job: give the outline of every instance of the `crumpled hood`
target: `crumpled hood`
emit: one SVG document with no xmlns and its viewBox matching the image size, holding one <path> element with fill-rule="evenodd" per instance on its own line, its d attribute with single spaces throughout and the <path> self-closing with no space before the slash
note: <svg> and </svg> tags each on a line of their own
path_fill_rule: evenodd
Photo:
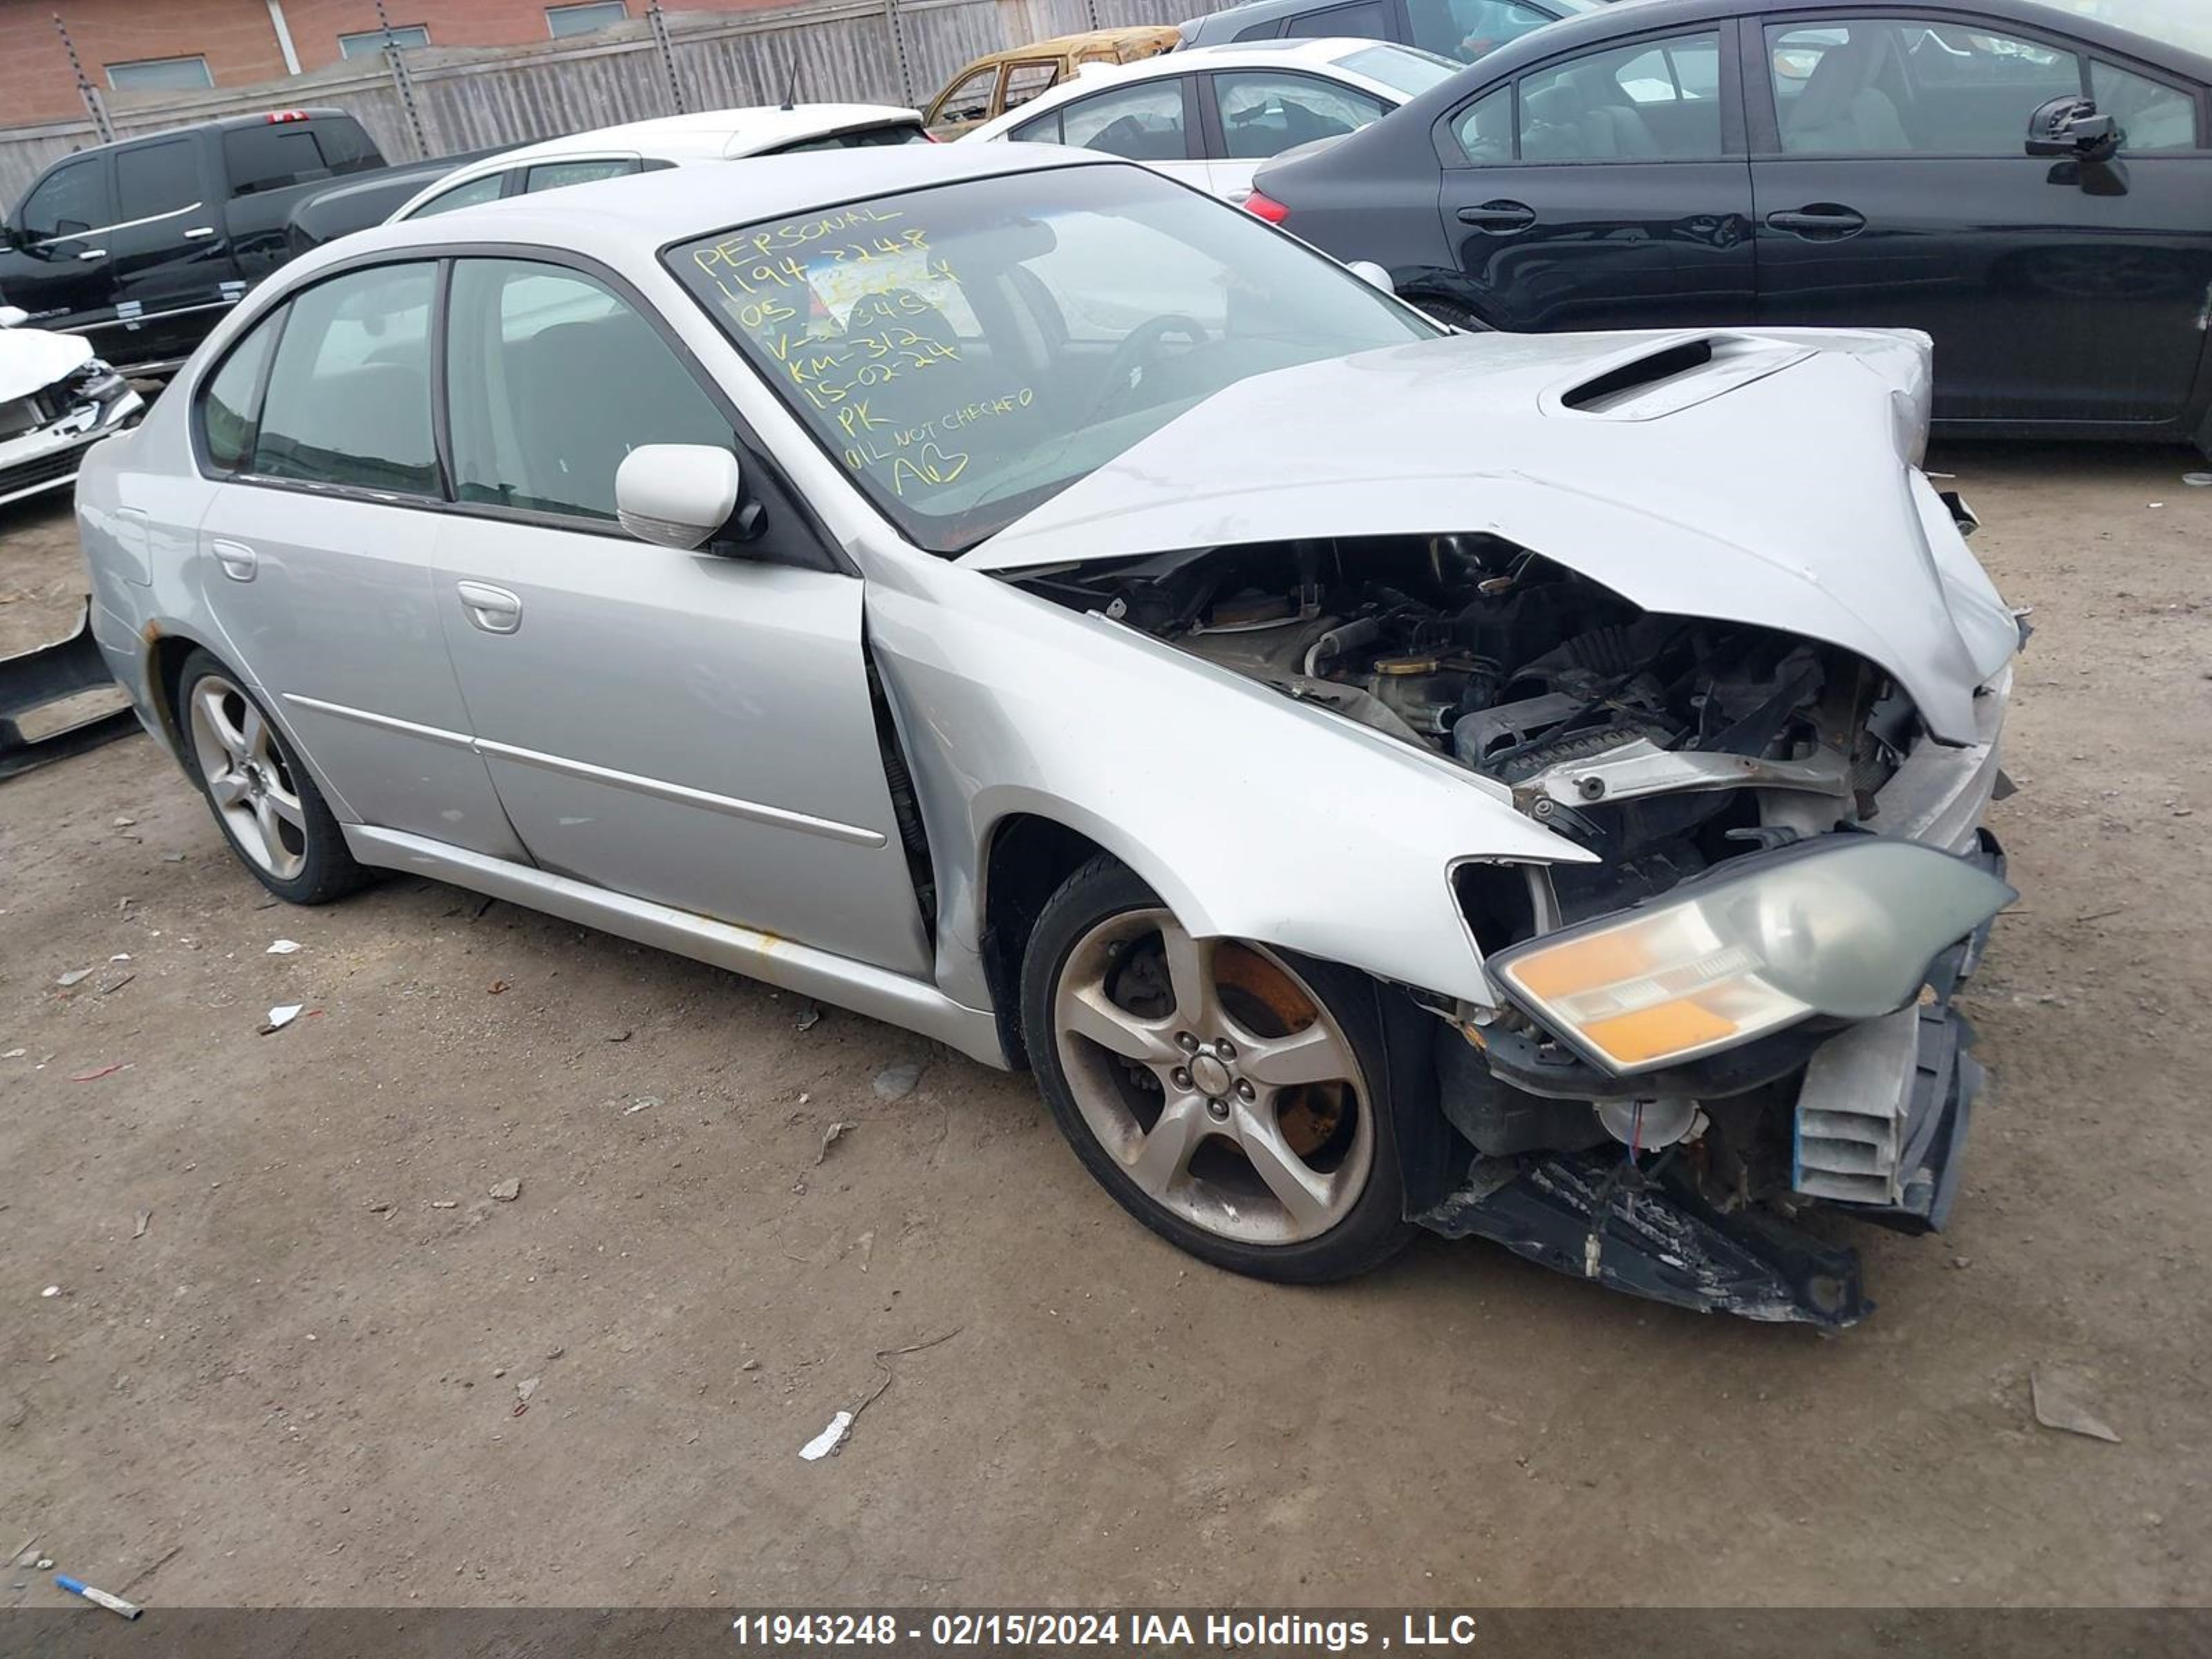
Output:
<svg viewBox="0 0 2212 1659">
<path fill-rule="evenodd" d="M 91 343 L 82 337 L 28 328 L 0 329 L 0 401 L 9 401 L 35 393 L 78 368 L 94 356 Z"/>
<path fill-rule="evenodd" d="M 2018 628 L 1916 465 L 1928 422 L 1929 345 L 1923 336 L 1888 332 L 1702 331 L 1671 333 L 1455 336 L 1276 371 L 1225 388 L 969 552 L 961 562 L 994 571 L 1300 538 L 1492 532 L 1571 568 L 1648 610 L 1765 626 L 1841 646 L 1882 666 L 1905 689 L 1940 740 L 1973 740 L 1972 696 L 2017 650 Z M 1687 345 L 1691 367 L 1638 383 L 1634 366 Z"/>
</svg>

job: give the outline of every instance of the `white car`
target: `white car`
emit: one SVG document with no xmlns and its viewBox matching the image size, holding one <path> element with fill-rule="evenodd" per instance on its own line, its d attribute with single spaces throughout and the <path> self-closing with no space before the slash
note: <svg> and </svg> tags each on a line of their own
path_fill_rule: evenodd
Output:
<svg viewBox="0 0 2212 1659">
<path fill-rule="evenodd" d="M 18 307 L 0 305 L 0 504 L 66 485 L 75 479 L 82 454 L 94 442 L 131 423 L 145 407 L 143 400 L 106 363 L 95 357 L 90 343 L 81 336 L 19 326 L 27 315 Z"/>
<path fill-rule="evenodd" d="M 1464 66 L 1418 48 L 1370 39 L 1276 40 L 1182 51 L 1125 65 L 1086 66 L 1073 78 L 963 136 L 959 142 L 1045 142 L 1085 148 L 1141 162 L 1235 203 L 1249 194 L 1255 167 L 1290 148 L 1360 130 Z"/>
<path fill-rule="evenodd" d="M 931 142 L 915 110 L 862 104 L 806 104 L 734 108 L 651 119 L 573 134 L 501 152 L 441 176 L 393 211 L 386 223 L 423 217 L 501 198 L 672 167 L 755 156 Z"/>
</svg>

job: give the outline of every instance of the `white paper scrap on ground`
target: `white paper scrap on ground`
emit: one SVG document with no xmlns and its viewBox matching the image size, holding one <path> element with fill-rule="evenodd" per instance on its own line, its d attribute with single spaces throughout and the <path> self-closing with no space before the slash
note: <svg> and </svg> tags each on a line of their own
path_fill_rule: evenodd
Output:
<svg viewBox="0 0 2212 1659">
<path fill-rule="evenodd" d="M 823 1431 L 804 1446 L 799 1455 L 805 1461 L 817 1461 L 836 1450 L 847 1436 L 854 1419 L 851 1411 L 839 1410 Z"/>
</svg>

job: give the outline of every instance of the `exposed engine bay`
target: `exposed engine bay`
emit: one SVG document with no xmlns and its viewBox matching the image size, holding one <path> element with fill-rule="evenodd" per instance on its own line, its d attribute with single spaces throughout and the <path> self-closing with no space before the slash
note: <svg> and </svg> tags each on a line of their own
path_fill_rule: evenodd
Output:
<svg viewBox="0 0 2212 1659">
<path fill-rule="evenodd" d="M 1886 673 L 1846 649 L 1753 625 L 1647 611 L 1568 568 L 1494 535 L 1266 544 L 1036 572 L 1025 584 L 1062 604 L 1096 612 L 1267 686 L 1449 758 L 1509 794 L 1518 811 L 1598 856 L 1540 869 L 1470 860 L 1456 869 L 1462 910 L 1486 955 L 1497 956 L 1563 929 L 1607 925 L 1728 860 L 1744 871 L 1881 841 L 1877 795 L 1926 738 L 1917 710 Z M 1441 1006 L 1434 1052 L 1443 1114 L 1472 1153 L 1462 1179 L 1417 1218 L 1450 1237 L 1479 1232 L 1547 1265 L 1685 1306 L 1841 1326 L 1864 1315 L 1854 1254 L 1798 1233 L 1785 1219 L 1811 1200 L 1838 1203 L 1869 1220 L 1914 1231 L 1941 1225 L 1957 1180 L 1953 1149 L 1980 1084 L 1967 1030 L 1949 1006 L 1987 935 L 1988 921 L 1931 964 L 1918 1006 L 1858 1026 L 1818 1018 L 1682 1066 L 1610 1073 L 1511 1004 L 1476 1015 Z M 2001 875 L 2002 858 L 1984 842 L 1982 867 Z"/>
<path fill-rule="evenodd" d="M 1847 652 L 1756 627 L 1647 613 L 1589 580 L 1499 538 L 1479 535 L 1266 545 L 1160 556 L 1113 569 L 1042 574 L 1031 584 L 1062 601 L 1097 610 L 1222 666 L 1449 758 L 1510 790 L 1520 810 L 1599 854 L 1602 862 L 1556 870 L 1558 921 L 1570 922 L 1662 890 L 1722 858 L 1863 822 L 1917 727 L 1911 707 L 1876 670 Z"/>
</svg>

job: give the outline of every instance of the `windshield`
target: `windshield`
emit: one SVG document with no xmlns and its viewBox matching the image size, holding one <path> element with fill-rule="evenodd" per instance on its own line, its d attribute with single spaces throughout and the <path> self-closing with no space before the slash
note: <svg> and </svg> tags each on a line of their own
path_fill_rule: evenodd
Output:
<svg viewBox="0 0 2212 1659">
<path fill-rule="evenodd" d="M 1351 274 L 1236 209 L 1131 165 L 1091 165 L 982 178 L 750 225 L 669 250 L 670 267 L 862 490 L 918 545 L 941 555 L 964 551 L 1225 386 L 1262 372 L 1435 336 L 1436 329 Z"/>
<path fill-rule="evenodd" d="M 1457 61 L 1428 51 L 1389 44 L 1376 44 L 1355 50 L 1334 60 L 1339 66 L 1413 97 L 1455 75 L 1466 65 Z"/>
</svg>

